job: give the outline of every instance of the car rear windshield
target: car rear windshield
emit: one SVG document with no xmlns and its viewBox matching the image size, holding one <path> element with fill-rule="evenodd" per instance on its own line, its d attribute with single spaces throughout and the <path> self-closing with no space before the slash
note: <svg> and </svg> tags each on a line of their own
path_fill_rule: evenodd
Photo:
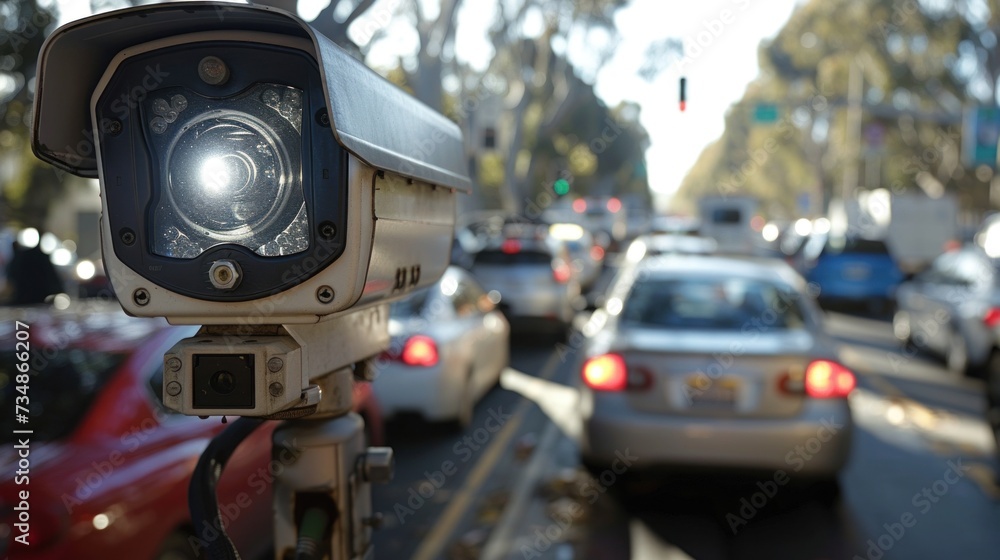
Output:
<svg viewBox="0 0 1000 560">
<path fill-rule="evenodd" d="M 475 261 L 476 264 L 494 265 L 551 265 L 552 256 L 541 251 L 525 250 L 509 253 L 497 250 L 486 250 L 477 254 Z"/>
<path fill-rule="evenodd" d="M 742 220 L 742 214 L 740 210 L 736 209 L 715 209 L 712 213 L 711 218 L 712 222 L 718 224 L 739 224 Z"/>
<path fill-rule="evenodd" d="M 621 314 L 621 323 L 666 329 L 684 329 L 756 332 L 772 329 L 778 330 L 803 328 L 805 324 L 802 308 L 798 301 L 800 296 L 789 288 L 762 281 L 739 279 L 713 278 L 685 278 L 681 279 L 658 279 L 640 280 L 633 287 L 624 304 Z"/>
<path fill-rule="evenodd" d="M 822 255 L 834 255 L 843 253 L 860 254 L 889 255 L 889 251 L 885 243 L 882 240 L 830 238 L 822 251 Z"/>
<path fill-rule="evenodd" d="M 30 398 L 28 420 L 26 424 L 19 424 L 14 409 L 0 418 L 0 440 L 6 443 L 12 440 L 12 431 L 28 427 L 33 431 L 32 439 L 36 441 L 54 441 L 68 436 L 80 423 L 97 396 L 124 360 L 126 355 L 78 349 L 61 349 L 49 351 L 32 347 L 28 394 Z M 17 362 L 14 352 L 0 352 L 0 392 L 3 402 L 15 405 L 15 397 L 23 395 L 17 388 Z"/>
</svg>

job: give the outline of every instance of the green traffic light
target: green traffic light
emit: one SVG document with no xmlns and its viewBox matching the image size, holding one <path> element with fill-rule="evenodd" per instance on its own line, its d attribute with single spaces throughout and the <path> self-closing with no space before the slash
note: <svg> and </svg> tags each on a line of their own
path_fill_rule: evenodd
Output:
<svg viewBox="0 0 1000 560">
<path fill-rule="evenodd" d="M 569 193 L 570 187 L 569 182 L 564 179 L 559 179 L 554 182 L 553 188 L 554 192 L 558 195 L 565 195 Z"/>
</svg>

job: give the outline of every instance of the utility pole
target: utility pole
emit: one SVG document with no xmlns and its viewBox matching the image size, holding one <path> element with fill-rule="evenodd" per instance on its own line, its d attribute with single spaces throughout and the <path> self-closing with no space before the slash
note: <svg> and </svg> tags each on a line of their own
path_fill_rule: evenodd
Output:
<svg viewBox="0 0 1000 560">
<path fill-rule="evenodd" d="M 846 160 L 844 164 L 844 170 L 841 197 L 845 205 L 858 184 L 858 164 L 860 145 L 862 133 L 861 129 L 862 113 L 863 76 L 861 71 L 860 62 L 852 61 L 850 65 L 848 87 L 846 135 L 845 133 Z"/>
</svg>

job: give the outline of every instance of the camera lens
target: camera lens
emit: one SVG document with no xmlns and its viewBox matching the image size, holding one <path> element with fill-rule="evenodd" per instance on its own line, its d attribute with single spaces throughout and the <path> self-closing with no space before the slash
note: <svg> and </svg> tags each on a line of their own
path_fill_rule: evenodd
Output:
<svg viewBox="0 0 1000 560">
<path fill-rule="evenodd" d="M 205 230 L 221 239 L 229 237 L 234 239 L 269 226 L 268 222 L 278 217 L 288 198 L 289 186 L 278 179 L 284 174 L 285 158 L 274 139 L 274 134 L 252 120 L 233 115 L 226 118 L 210 118 L 197 123 L 181 135 L 171 155 L 168 194 L 180 216 L 191 225 Z"/>
<path fill-rule="evenodd" d="M 229 371 L 218 371 L 213 376 L 210 382 L 210 386 L 217 392 L 224 395 L 232 392 L 235 388 L 235 378 Z"/>
<path fill-rule="evenodd" d="M 147 113 L 156 115 L 146 123 L 152 133 L 150 139 L 165 155 L 156 209 L 153 215 L 153 252 L 159 255 L 187 259 L 194 258 L 213 246 L 226 243 L 242 245 L 262 256 L 292 255 L 308 249 L 310 231 L 302 187 L 302 93 L 299 89 L 272 84 L 259 84 L 240 94 L 223 100 L 209 100 L 195 93 L 175 88 L 155 92 Z M 170 101 L 184 99 L 182 107 Z"/>
<path fill-rule="evenodd" d="M 255 407 L 255 371 L 253 354 L 194 354 L 192 375 L 193 389 L 193 409 L 246 409 Z"/>
</svg>

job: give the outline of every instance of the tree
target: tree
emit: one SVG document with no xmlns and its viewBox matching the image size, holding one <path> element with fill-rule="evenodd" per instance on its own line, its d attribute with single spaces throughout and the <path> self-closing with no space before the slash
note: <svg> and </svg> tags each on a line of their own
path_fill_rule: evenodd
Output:
<svg viewBox="0 0 1000 560">
<path fill-rule="evenodd" d="M 351 25 L 369 11 L 376 0 L 331 0 L 328 6 L 324 8 L 310 24 L 328 38 L 339 45 L 349 49 L 357 48 L 348 36 L 348 31 Z M 299 0 L 255 0 L 251 3 L 272 6 L 296 14 Z"/>
<path fill-rule="evenodd" d="M 759 52 L 761 73 L 726 117 L 726 130 L 716 145 L 706 149 L 684 181 L 678 195 L 682 204 L 708 193 L 742 192 L 768 199 L 775 215 L 798 213 L 794 200 L 803 192 L 818 195 L 825 202 L 851 188 L 848 167 L 859 166 L 859 187 L 885 187 L 897 192 L 918 188 L 933 193 L 948 189 L 961 195 L 967 208 L 986 204 L 984 183 L 960 164 L 961 110 L 966 101 L 995 103 L 1000 64 L 990 34 L 1000 32 L 998 2 L 990 2 L 988 15 L 968 1 L 949 3 L 914 2 L 898 3 L 889 0 L 837 1 L 813 0 L 799 7 L 775 38 L 761 45 Z M 862 118 L 858 126 L 848 126 L 849 87 L 852 72 L 863 81 Z M 781 117 L 775 122 L 760 122 L 755 109 L 763 104 L 777 104 Z"/>
<path fill-rule="evenodd" d="M 534 144 L 539 140 L 547 142 L 566 121 L 567 117 L 587 99 L 594 100 L 592 85 L 583 80 L 565 55 L 557 52 L 556 45 L 568 44 L 572 34 L 582 34 L 587 37 L 601 35 L 607 38 L 605 42 L 589 41 L 593 48 L 593 67 L 588 70 L 592 77 L 608 61 L 613 53 L 617 35 L 613 19 L 615 11 L 625 4 L 624 0 L 523 0 L 518 3 L 500 2 L 496 21 L 491 36 L 497 56 L 489 71 L 500 77 L 506 88 L 512 126 L 504 166 L 504 207 L 513 212 L 521 212 L 528 190 L 527 181 L 532 180 L 540 162 L 535 156 Z M 529 17 L 543 17 L 544 29 L 536 38 L 524 35 L 525 20 Z M 522 174 L 516 173 L 519 168 L 527 170 Z"/>
<path fill-rule="evenodd" d="M 29 137 L 33 92 L 28 86 L 34 79 L 39 51 L 46 36 L 56 25 L 55 13 L 39 6 L 35 0 L 14 0 L 0 3 L 0 18 L 4 23 L 0 28 L 0 76 L 7 87 L 0 91 L 0 161 L 5 161 L 3 173 L 3 191 L 0 200 L 0 219 L 4 223 L 16 222 L 27 226 L 42 227 L 47 214 L 49 201 L 63 192 L 64 184 L 50 167 L 40 162 L 30 154 Z"/>
</svg>

